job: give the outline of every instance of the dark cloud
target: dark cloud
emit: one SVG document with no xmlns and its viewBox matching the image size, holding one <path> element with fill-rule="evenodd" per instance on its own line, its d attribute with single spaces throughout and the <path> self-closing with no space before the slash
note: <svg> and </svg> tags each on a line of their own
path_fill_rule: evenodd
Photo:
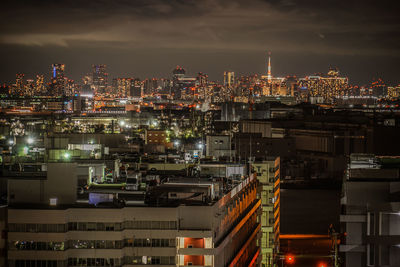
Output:
<svg viewBox="0 0 400 267">
<path fill-rule="evenodd" d="M 0 13 L 0 53 L 7 68 L 1 67 L 0 80 L 13 79 L 12 72 L 35 72 L 28 68 L 43 57 L 56 61 L 65 61 L 64 55 L 68 53 L 71 71 L 78 78 L 80 74 L 76 73 L 77 65 L 83 66 L 98 62 L 113 62 L 118 58 L 119 63 L 111 65 L 115 73 L 137 73 L 148 76 L 159 74 L 167 75 L 171 65 L 187 62 L 188 66 L 205 66 L 205 68 L 196 70 L 210 73 L 211 77 L 217 78 L 220 73 L 211 73 L 211 69 L 215 70 L 227 67 L 238 71 L 243 69 L 244 63 L 248 72 L 259 72 L 258 63 L 263 67 L 266 49 L 274 52 L 274 62 L 285 60 L 289 64 L 291 58 L 303 58 L 302 64 L 287 67 L 288 71 L 282 70 L 282 74 L 289 72 L 302 73 L 304 69 L 313 69 L 321 59 L 340 59 L 336 64 L 346 70 L 346 64 L 354 64 L 353 60 L 364 63 L 367 59 L 391 62 L 399 58 L 400 27 L 399 8 L 395 1 L 350 0 L 346 1 L 318 0 L 222 0 L 218 1 L 206 0 L 141 0 L 51 1 L 9 1 L 4 3 Z M 370 69 L 350 70 L 349 76 L 361 77 L 357 81 L 364 82 L 371 78 L 370 73 L 377 75 L 383 71 L 392 82 L 399 82 L 393 68 L 398 67 L 389 64 L 382 69 L 378 69 L 371 64 Z M 246 55 L 258 55 L 259 62 L 243 62 L 223 57 L 227 62 L 213 62 L 210 54 L 226 53 L 245 60 Z M 46 70 L 47 66 L 39 67 L 35 64 L 37 73 Z M 12 56 L 11 51 L 25 56 L 23 58 Z M 125 62 L 131 55 L 136 55 L 132 61 Z M 161 56 L 169 52 L 175 57 Z M 158 67 L 165 68 L 164 72 L 157 72 Z M 156 53 L 163 61 L 151 56 Z M 135 70 L 126 72 L 127 67 Z M 89 52 L 98 50 L 98 54 Z M 333 62 L 324 62 L 328 66 Z M 147 74 L 142 69 L 148 69 Z"/>
</svg>

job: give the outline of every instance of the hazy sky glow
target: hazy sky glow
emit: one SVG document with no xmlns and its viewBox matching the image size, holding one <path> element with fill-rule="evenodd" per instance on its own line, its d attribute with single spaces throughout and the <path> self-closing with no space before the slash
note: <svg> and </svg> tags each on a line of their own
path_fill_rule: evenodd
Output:
<svg viewBox="0 0 400 267">
<path fill-rule="evenodd" d="M 66 74 L 73 79 L 80 79 L 82 75 L 90 71 L 90 64 L 106 63 L 111 76 L 152 77 L 169 77 L 173 66 L 183 65 L 191 75 L 201 71 L 209 74 L 211 79 L 221 79 L 223 71 L 229 69 L 241 74 L 264 73 L 266 50 L 272 51 L 273 75 L 296 74 L 300 76 L 326 71 L 331 66 L 337 66 L 343 74 L 349 76 L 351 83 L 366 83 L 373 77 L 382 77 L 390 83 L 400 83 L 398 62 L 400 58 L 400 9 L 396 1 L 350 0 L 344 1 L 296 0 L 229 0 L 141 0 L 53 1 L 42 0 L 38 1 L 2 1 L 0 31 L 0 55 L 2 62 L 0 69 L 0 82 L 14 81 L 16 72 L 26 73 L 28 78 L 38 73 L 49 75 L 51 63 L 66 63 Z"/>
</svg>

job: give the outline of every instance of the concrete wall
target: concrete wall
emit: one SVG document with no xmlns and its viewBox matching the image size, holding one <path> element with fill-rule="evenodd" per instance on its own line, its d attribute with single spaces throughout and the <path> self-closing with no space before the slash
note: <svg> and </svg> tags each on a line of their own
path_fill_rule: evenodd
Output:
<svg viewBox="0 0 400 267">
<path fill-rule="evenodd" d="M 47 179 L 8 179 L 9 199 L 10 203 L 34 203 L 49 204 L 49 199 L 56 197 L 58 198 L 57 204 L 73 204 L 76 200 L 77 180 L 76 163 L 49 163 L 47 166 Z"/>
</svg>

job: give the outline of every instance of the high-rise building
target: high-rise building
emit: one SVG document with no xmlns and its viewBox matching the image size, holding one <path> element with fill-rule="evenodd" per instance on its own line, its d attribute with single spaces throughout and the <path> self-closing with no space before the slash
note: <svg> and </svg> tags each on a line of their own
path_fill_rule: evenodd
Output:
<svg viewBox="0 0 400 267">
<path fill-rule="evenodd" d="M 50 95 L 56 96 L 60 96 L 65 94 L 64 89 L 65 91 L 65 81 L 66 83 L 65 74 L 65 65 L 63 64 L 53 64 L 52 66 L 51 79 L 51 84 Z"/>
<path fill-rule="evenodd" d="M 235 85 L 235 73 L 232 71 L 225 71 L 224 74 L 224 86 L 227 87 L 231 88 L 232 87 Z"/>
<path fill-rule="evenodd" d="M 325 77 L 317 75 L 312 76 L 308 76 L 299 80 L 299 85 L 300 89 L 307 90 L 309 97 L 322 97 L 326 101 L 332 101 L 336 97 L 346 96 L 349 95 L 349 91 L 348 78 L 346 77 L 339 77 L 339 71 L 336 69 L 330 69 L 327 76 Z"/>
<path fill-rule="evenodd" d="M 257 174 L 257 179 L 259 182 L 258 191 L 261 201 L 261 253 L 260 251 L 261 259 L 261 266 L 267 267 L 271 267 L 275 266 L 277 254 L 279 253 L 280 216 L 280 158 L 278 157 L 272 160 L 251 164 Z"/>
<path fill-rule="evenodd" d="M 400 96 L 400 85 L 396 85 L 398 86 L 388 87 L 388 94 L 387 94 L 389 98 L 399 98 Z"/>
<path fill-rule="evenodd" d="M 93 68 L 92 75 L 92 80 L 95 94 L 104 94 L 106 91 L 108 74 L 106 71 L 106 65 L 102 64 L 98 65 L 92 65 L 92 70 Z"/>
<path fill-rule="evenodd" d="M 66 96 L 71 96 L 75 93 L 76 89 L 75 88 L 75 84 L 74 80 L 68 79 L 66 79 L 65 86 L 65 87 L 64 91 Z"/>
<path fill-rule="evenodd" d="M 388 92 L 387 91 L 387 87 L 384 82 L 380 77 L 372 82 L 370 87 L 369 94 L 371 94 L 373 96 L 380 98 L 386 97 Z"/>
<path fill-rule="evenodd" d="M 25 83 L 24 78 L 25 75 L 21 73 L 20 74 L 16 74 L 16 81 L 15 85 L 13 89 L 10 93 L 14 95 L 23 95 L 24 93 L 24 87 Z"/>
<path fill-rule="evenodd" d="M 173 70 L 172 74 L 173 72 L 172 82 L 173 80 L 172 94 L 174 99 L 180 99 L 181 97 L 181 92 L 183 88 L 182 83 L 180 82 L 185 76 L 186 72 L 184 68 L 179 66 L 178 66 Z"/>
<path fill-rule="evenodd" d="M 134 79 L 133 79 L 130 85 L 129 96 L 129 97 L 133 97 L 138 98 L 142 97 L 142 83 L 140 79 L 136 78 Z"/>
<path fill-rule="evenodd" d="M 44 79 L 44 75 L 36 75 L 35 88 L 35 95 L 41 95 L 45 93 Z"/>
<path fill-rule="evenodd" d="M 113 93 L 116 97 L 125 98 L 130 94 L 131 85 L 133 84 L 133 78 L 114 78 L 113 81 Z"/>
<path fill-rule="evenodd" d="M 23 95 L 26 96 L 33 96 L 35 93 L 35 81 L 32 79 L 28 79 L 27 78 L 26 83 L 24 86 Z"/>
</svg>

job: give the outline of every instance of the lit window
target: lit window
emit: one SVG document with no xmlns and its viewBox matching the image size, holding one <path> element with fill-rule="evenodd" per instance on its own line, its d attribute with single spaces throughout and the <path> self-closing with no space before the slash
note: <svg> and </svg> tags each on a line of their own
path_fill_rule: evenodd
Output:
<svg viewBox="0 0 400 267">
<path fill-rule="evenodd" d="M 57 198 L 50 198 L 50 206 L 56 206 L 57 204 Z"/>
</svg>

